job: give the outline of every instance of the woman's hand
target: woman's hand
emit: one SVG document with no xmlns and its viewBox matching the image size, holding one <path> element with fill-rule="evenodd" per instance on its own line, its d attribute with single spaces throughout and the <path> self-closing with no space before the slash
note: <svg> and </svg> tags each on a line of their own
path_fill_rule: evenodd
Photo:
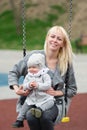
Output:
<svg viewBox="0 0 87 130">
<path fill-rule="evenodd" d="M 54 96 L 62 96 L 63 94 L 63 92 L 59 90 L 54 90 L 52 87 L 44 92 L 48 93 L 47 94 Z"/>
<path fill-rule="evenodd" d="M 15 91 L 15 92 L 17 95 L 26 96 L 30 93 L 30 90 L 25 90 L 24 91 L 23 86 L 17 87 L 19 86 L 15 85 L 13 87 Z"/>
</svg>

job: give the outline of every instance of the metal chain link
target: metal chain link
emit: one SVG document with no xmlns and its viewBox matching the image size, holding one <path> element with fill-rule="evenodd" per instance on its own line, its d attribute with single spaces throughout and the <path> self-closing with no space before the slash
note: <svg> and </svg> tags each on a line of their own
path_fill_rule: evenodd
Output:
<svg viewBox="0 0 87 130">
<path fill-rule="evenodd" d="M 25 16 L 25 0 L 21 0 L 22 12 L 22 28 L 23 38 L 23 42 L 22 40 L 23 44 L 23 56 L 27 55 L 26 54 L 26 30 L 25 25 L 26 27 Z"/>
<path fill-rule="evenodd" d="M 69 25 L 68 30 L 69 38 L 71 41 L 71 37 L 72 25 L 72 0 L 69 0 Z"/>
</svg>

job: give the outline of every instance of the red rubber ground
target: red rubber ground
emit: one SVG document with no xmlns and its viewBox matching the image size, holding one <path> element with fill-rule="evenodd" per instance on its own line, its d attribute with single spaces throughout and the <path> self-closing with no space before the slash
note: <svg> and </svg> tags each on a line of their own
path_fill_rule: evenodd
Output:
<svg viewBox="0 0 87 130">
<path fill-rule="evenodd" d="M 83 94 L 79 94 L 74 97 L 71 104 L 68 115 L 70 118 L 70 122 L 66 123 L 61 123 L 55 126 L 55 130 L 87 130 L 87 93 Z M 19 130 L 18 128 L 12 128 L 11 125 L 15 120 L 17 115 L 16 114 L 15 109 L 16 101 L 18 100 L 14 99 L 11 99 L 7 100 L 0 100 L 0 130 Z M 26 121 L 24 122 L 25 126 L 24 128 L 20 128 L 20 130 L 30 130 L 29 129 L 27 125 L 27 122 Z"/>
</svg>

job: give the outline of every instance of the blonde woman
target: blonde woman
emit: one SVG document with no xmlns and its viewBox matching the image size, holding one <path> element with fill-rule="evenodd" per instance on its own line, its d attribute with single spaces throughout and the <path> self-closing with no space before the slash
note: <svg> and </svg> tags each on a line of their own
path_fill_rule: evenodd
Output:
<svg viewBox="0 0 87 130">
<path fill-rule="evenodd" d="M 67 33 L 63 27 L 59 26 L 52 26 L 54 27 L 50 28 L 47 34 L 44 46 L 44 50 L 35 50 L 30 52 L 26 57 L 13 67 L 13 68 L 9 73 L 8 80 L 9 78 L 9 85 L 11 89 L 15 89 L 13 90 L 17 93 L 16 94 L 24 96 L 28 94 L 28 92 L 23 90 L 18 84 L 18 79 L 21 75 L 25 76 L 27 71 L 27 61 L 30 55 L 31 55 L 34 53 L 40 53 L 45 55 L 45 65 L 49 68 L 49 72 L 48 73 L 50 76 L 52 81 L 52 85 L 50 89 L 46 91 L 45 92 L 55 97 L 56 101 L 53 107 L 43 112 L 43 115 L 38 119 L 33 116 L 32 115 L 29 111 L 27 112 L 26 117 L 30 130 L 54 130 L 54 124 L 60 122 L 65 113 L 65 96 L 67 91 L 67 106 L 69 105 L 70 101 L 75 94 L 76 96 L 77 90 L 77 88 L 74 74 L 73 65 L 73 54 L 71 44 Z"/>
</svg>

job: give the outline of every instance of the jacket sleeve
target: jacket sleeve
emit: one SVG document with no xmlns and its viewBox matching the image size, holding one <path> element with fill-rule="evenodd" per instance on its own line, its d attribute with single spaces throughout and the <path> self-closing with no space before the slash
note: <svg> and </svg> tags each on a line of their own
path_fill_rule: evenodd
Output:
<svg viewBox="0 0 87 130">
<path fill-rule="evenodd" d="M 19 79 L 21 76 L 25 76 L 27 72 L 27 55 L 26 57 L 16 64 L 14 65 L 13 69 L 9 71 L 8 78 L 8 83 L 10 88 L 13 89 L 13 85 L 18 85 L 19 83 Z"/>
<path fill-rule="evenodd" d="M 41 90 L 49 90 L 47 89 L 51 88 L 51 79 L 49 75 L 47 74 L 43 75 L 42 78 L 43 82 L 39 82 L 38 85 L 38 89 Z"/>
<path fill-rule="evenodd" d="M 66 93 L 68 98 L 69 96 L 69 98 L 74 96 L 75 94 L 76 96 L 77 90 L 76 80 L 75 77 L 73 67 L 73 65 L 69 66 L 68 65 L 68 69 L 67 72 L 65 76 L 65 95 Z"/>
<path fill-rule="evenodd" d="M 23 82 L 23 86 L 25 90 L 28 89 L 28 90 L 32 90 L 32 86 L 31 88 L 30 84 L 33 80 L 34 79 L 31 80 L 29 75 L 27 74 L 25 77 L 25 78 Z"/>
</svg>

